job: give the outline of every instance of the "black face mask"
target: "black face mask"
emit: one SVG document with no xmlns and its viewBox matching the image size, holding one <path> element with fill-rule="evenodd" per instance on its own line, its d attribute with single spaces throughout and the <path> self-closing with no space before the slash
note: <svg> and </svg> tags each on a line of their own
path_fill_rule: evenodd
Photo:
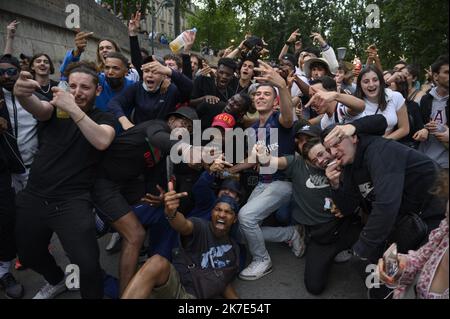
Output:
<svg viewBox="0 0 450 319">
<path fill-rule="evenodd" d="M 106 81 L 113 90 L 117 90 L 117 89 L 121 88 L 124 82 L 124 78 L 118 78 L 106 77 Z"/>
</svg>

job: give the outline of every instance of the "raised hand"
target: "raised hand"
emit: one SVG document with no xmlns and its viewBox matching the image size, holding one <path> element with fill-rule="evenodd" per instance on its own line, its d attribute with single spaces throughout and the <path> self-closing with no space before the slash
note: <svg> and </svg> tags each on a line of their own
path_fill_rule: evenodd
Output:
<svg viewBox="0 0 450 319">
<path fill-rule="evenodd" d="M 287 87 L 286 81 L 269 65 L 261 60 L 258 60 L 259 63 L 259 67 L 254 69 L 256 71 L 260 73 L 260 76 L 256 77 L 255 78 L 256 81 L 262 83 L 268 83 L 279 88 Z"/>
<path fill-rule="evenodd" d="M 75 38 L 75 46 L 76 48 L 74 54 L 76 56 L 78 56 L 85 51 L 88 42 L 88 38 L 94 34 L 93 32 L 77 32 Z"/>
<path fill-rule="evenodd" d="M 305 106 L 305 108 L 310 107 L 308 106 L 314 105 L 318 107 L 322 107 L 323 106 L 327 103 L 329 103 L 335 100 L 336 100 L 338 93 L 334 91 L 317 91 L 313 96 L 308 102 Z"/>
<path fill-rule="evenodd" d="M 183 32 L 183 36 L 185 43 L 184 50 L 185 52 L 189 52 L 191 50 L 196 38 L 196 32 L 190 30 Z"/>
<path fill-rule="evenodd" d="M 233 45 L 225 49 L 223 56 L 223 57 L 227 57 L 232 51 L 233 53 L 234 47 Z"/>
<path fill-rule="evenodd" d="M 252 149 L 252 153 L 251 154 L 253 158 L 253 155 L 256 159 L 258 164 L 264 165 L 268 165 L 270 163 L 271 157 L 270 153 L 268 152 L 266 147 L 263 145 L 259 144 L 255 144 Z"/>
<path fill-rule="evenodd" d="M 174 189 L 174 187 L 173 182 L 169 182 L 168 185 L 168 192 L 164 193 L 165 214 L 171 217 L 175 215 L 180 205 L 180 198 L 182 198 L 188 196 L 187 192 L 180 193 L 176 193 Z"/>
<path fill-rule="evenodd" d="M 287 41 L 287 42 L 291 43 L 295 43 L 297 39 L 298 35 L 299 37 L 300 35 L 298 27 L 289 37 Z"/>
<path fill-rule="evenodd" d="M 293 69 L 288 75 L 286 81 L 289 88 L 291 88 L 294 82 L 295 78 L 295 72 Z"/>
<path fill-rule="evenodd" d="M 172 69 L 166 66 L 161 64 L 156 58 L 157 57 L 153 56 L 153 61 L 148 63 L 144 64 L 141 68 L 143 71 L 148 69 L 149 70 L 153 73 L 156 74 L 160 74 L 168 76 L 171 76 L 172 72 Z"/>
<path fill-rule="evenodd" d="M 14 38 L 17 30 L 17 25 L 21 23 L 16 20 L 13 21 L 7 25 L 7 38 Z"/>
<path fill-rule="evenodd" d="M 37 81 L 33 80 L 33 76 L 28 72 L 23 70 L 20 74 L 18 79 L 15 84 L 14 89 L 13 91 L 15 96 L 20 98 L 21 97 L 23 98 L 30 97 L 36 89 L 40 89 L 40 85 Z"/>
<path fill-rule="evenodd" d="M 78 107 L 75 101 L 75 97 L 70 93 L 66 91 L 61 88 L 55 87 L 51 89 L 53 93 L 53 98 L 50 102 L 53 106 L 57 107 L 62 110 L 67 112 L 68 113 Z"/>
<path fill-rule="evenodd" d="M 137 11 L 134 15 L 132 15 L 129 21 L 128 28 L 129 37 L 130 36 L 137 36 L 140 28 L 141 11 Z"/>
<path fill-rule="evenodd" d="M 314 42 L 318 42 L 321 46 L 325 46 L 326 45 L 326 41 L 325 41 L 320 33 L 316 32 L 312 32 L 310 36 L 310 37 L 314 39 L 313 40 Z"/>
<path fill-rule="evenodd" d="M 151 206 L 156 207 L 160 207 L 164 202 L 164 195 L 165 191 L 164 190 L 161 186 L 157 185 L 156 186 L 158 189 L 160 194 L 158 196 L 148 193 L 141 199 L 141 201 L 147 203 Z"/>
<path fill-rule="evenodd" d="M 328 148 L 340 143 L 345 136 L 351 136 L 355 133 L 356 129 L 355 126 L 351 125 L 352 124 L 349 124 L 345 125 L 339 125 L 334 127 L 329 134 L 325 137 L 323 145 Z"/>
<path fill-rule="evenodd" d="M 205 76 L 209 76 L 214 77 L 215 75 L 215 70 L 211 68 L 208 64 L 204 62 L 203 65 L 204 66 L 200 71 L 200 75 Z"/>
<path fill-rule="evenodd" d="M 222 154 L 223 155 L 219 158 L 215 159 L 213 163 L 209 168 L 211 172 L 221 172 L 227 168 L 229 168 L 233 166 L 232 164 L 226 161 L 224 155 Z"/>
<path fill-rule="evenodd" d="M 215 96 L 209 95 L 205 95 L 207 96 L 204 96 L 205 103 L 206 102 L 210 104 L 217 104 L 220 100 L 221 99 Z"/>
<path fill-rule="evenodd" d="M 340 178 L 341 174 L 341 169 L 337 162 L 335 161 L 334 161 L 329 164 L 328 165 L 325 171 L 325 173 L 330 183 L 330 186 L 334 189 L 338 189 L 339 187 Z"/>
<path fill-rule="evenodd" d="M 377 49 L 375 45 L 376 44 L 371 44 L 366 50 L 367 55 L 368 53 L 368 57 L 371 62 L 375 62 L 379 57 L 378 56 Z"/>
</svg>

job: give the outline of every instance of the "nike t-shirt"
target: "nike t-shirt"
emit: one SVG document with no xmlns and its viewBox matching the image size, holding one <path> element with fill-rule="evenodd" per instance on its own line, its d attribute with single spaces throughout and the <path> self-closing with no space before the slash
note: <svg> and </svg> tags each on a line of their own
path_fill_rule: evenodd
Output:
<svg viewBox="0 0 450 319">
<path fill-rule="evenodd" d="M 298 223 L 305 225 L 315 225 L 328 222 L 335 218 L 333 214 L 324 209 L 325 198 L 331 198 L 331 190 L 324 171 L 316 168 L 306 163 L 301 156 L 286 156 L 288 165 L 285 171 L 286 177 L 292 178 L 294 204 L 293 207 L 292 218 Z"/>
</svg>

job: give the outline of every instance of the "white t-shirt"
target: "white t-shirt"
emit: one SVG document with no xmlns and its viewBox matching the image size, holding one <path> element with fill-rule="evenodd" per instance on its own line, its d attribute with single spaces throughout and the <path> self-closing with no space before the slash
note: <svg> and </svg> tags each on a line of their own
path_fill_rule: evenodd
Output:
<svg viewBox="0 0 450 319">
<path fill-rule="evenodd" d="M 365 103 L 365 114 L 368 115 L 381 114 L 386 118 L 388 126 L 387 125 L 386 133 L 391 133 L 394 129 L 398 122 L 397 113 L 400 109 L 405 103 L 405 99 L 399 92 L 393 91 L 390 89 L 385 89 L 386 98 L 387 102 L 387 105 L 384 111 L 381 111 L 377 103 L 373 103 L 367 100 L 367 98 L 364 99 Z"/>
<path fill-rule="evenodd" d="M 17 140 L 17 145 L 23 161 L 25 165 L 31 165 L 34 157 L 38 150 L 37 121 L 32 114 L 27 111 L 21 106 L 19 101 L 14 98 L 14 103 L 13 101 L 11 92 L 3 89 L 4 96 L 9 115 L 13 133 Z"/>
<path fill-rule="evenodd" d="M 359 114 L 354 116 L 349 114 L 349 108 L 344 105 L 340 103 L 337 103 L 336 110 L 330 118 L 327 113 L 325 113 L 322 118 L 320 123 L 322 130 L 333 124 L 345 124 L 353 122 L 353 121 L 362 117 L 366 116 L 365 112 L 363 110 L 363 112 Z"/>
</svg>

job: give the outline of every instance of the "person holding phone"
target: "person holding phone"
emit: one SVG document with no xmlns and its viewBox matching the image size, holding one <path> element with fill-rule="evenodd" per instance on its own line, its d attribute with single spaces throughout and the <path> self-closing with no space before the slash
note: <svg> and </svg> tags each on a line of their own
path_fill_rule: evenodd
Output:
<svg viewBox="0 0 450 319">
<path fill-rule="evenodd" d="M 394 299 L 404 298 L 435 299 L 449 299 L 449 228 L 448 224 L 449 214 L 448 200 L 447 207 L 446 218 L 442 220 L 439 227 L 433 231 L 430 235 L 427 243 L 416 251 L 409 251 L 408 254 L 399 254 L 398 259 L 399 271 L 393 276 L 386 275 L 385 261 L 381 258 L 379 259 L 377 271 L 379 272 L 380 280 L 384 283 L 395 288 L 393 295 Z M 448 172 L 440 176 L 438 191 L 438 195 L 448 199 Z M 409 289 L 414 294 L 408 295 Z"/>
<path fill-rule="evenodd" d="M 449 110 L 448 106 L 449 84 L 449 64 L 448 55 L 441 56 L 431 65 L 433 80 L 437 85 L 429 91 L 422 98 L 420 102 L 420 107 L 423 122 L 426 123 L 424 128 L 416 132 L 413 137 L 416 141 L 421 142 L 419 146 L 419 150 L 427 155 L 438 163 L 441 168 L 449 169 L 448 152 L 448 143 L 449 139 L 448 128 Z"/>
</svg>

